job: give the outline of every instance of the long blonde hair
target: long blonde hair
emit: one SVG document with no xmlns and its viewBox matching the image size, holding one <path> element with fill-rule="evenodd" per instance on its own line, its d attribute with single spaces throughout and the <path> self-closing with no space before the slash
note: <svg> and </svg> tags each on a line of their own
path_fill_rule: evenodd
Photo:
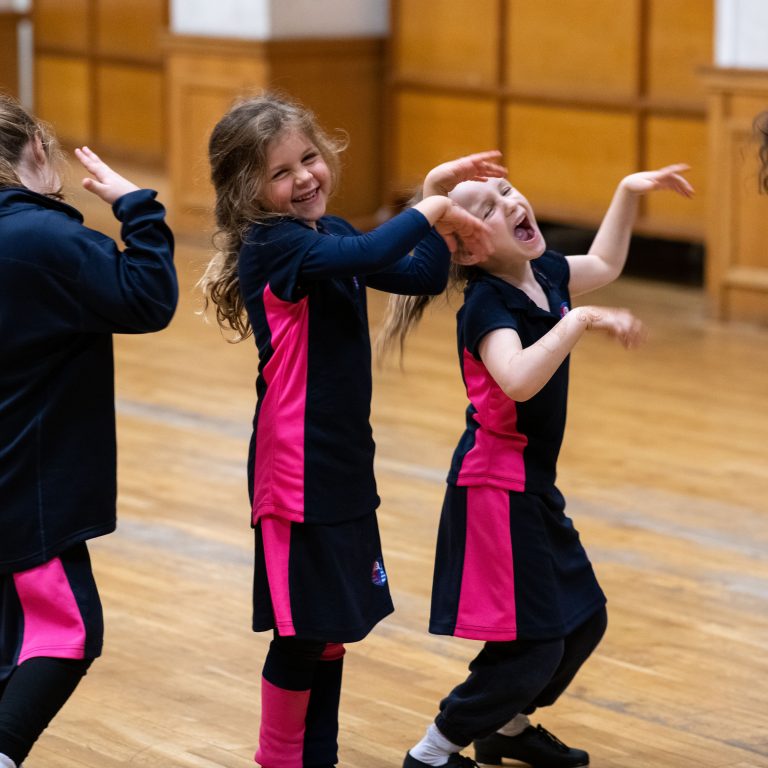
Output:
<svg viewBox="0 0 768 768">
<path fill-rule="evenodd" d="M 466 285 L 478 268 L 465 266 L 452 262 L 450 266 L 448 281 L 445 294 L 409 296 L 392 294 L 389 298 L 385 314 L 375 341 L 376 358 L 381 361 L 396 344 L 401 362 L 404 354 L 406 337 L 420 322 L 428 306 L 440 296 L 445 295 L 449 297 L 454 294 L 462 293 Z M 460 242 L 458 248 L 460 252 L 463 247 Z"/>
<path fill-rule="evenodd" d="M 25 186 L 19 177 L 17 169 L 22 160 L 23 153 L 28 144 L 39 136 L 46 156 L 52 167 L 58 171 L 62 168 L 64 156 L 52 128 L 46 123 L 30 115 L 14 97 L 0 92 L 0 188 Z M 61 191 L 52 189 L 47 196 L 61 199 Z"/>
<path fill-rule="evenodd" d="M 340 154 L 346 146 L 346 141 L 333 139 L 322 130 L 312 112 L 284 95 L 272 91 L 237 102 L 214 127 L 209 143 L 209 159 L 215 195 L 215 217 L 217 228 L 213 241 L 217 249 L 198 284 L 204 295 L 204 311 L 211 302 L 216 306 L 216 319 L 221 328 L 234 330 L 237 336 L 231 341 L 241 341 L 253 333 L 245 311 L 237 270 L 239 252 L 249 229 L 255 223 L 266 222 L 282 215 L 264 207 L 262 193 L 266 180 L 268 147 L 272 141 L 289 129 L 299 130 L 315 145 L 331 173 L 331 193 L 337 186 L 340 174 Z"/>
</svg>

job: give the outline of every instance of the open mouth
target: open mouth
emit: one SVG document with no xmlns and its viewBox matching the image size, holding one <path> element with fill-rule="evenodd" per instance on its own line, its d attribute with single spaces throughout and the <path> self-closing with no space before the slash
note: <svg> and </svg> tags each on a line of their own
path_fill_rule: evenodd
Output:
<svg viewBox="0 0 768 768">
<path fill-rule="evenodd" d="M 292 202 L 297 203 L 303 203 L 308 202 L 312 200 L 316 197 L 318 193 L 319 187 L 301 196 L 293 198 Z"/>
<path fill-rule="evenodd" d="M 522 242 L 528 242 L 536 238 L 536 232 L 526 215 L 514 228 L 514 238 Z"/>
</svg>

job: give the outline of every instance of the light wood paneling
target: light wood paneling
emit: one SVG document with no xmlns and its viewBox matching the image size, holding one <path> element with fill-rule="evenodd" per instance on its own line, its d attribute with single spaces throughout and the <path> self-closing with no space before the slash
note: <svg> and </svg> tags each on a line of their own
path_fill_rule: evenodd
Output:
<svg viewBox="0 0 768 768">
<path fill-rule="evenodd" d="M 713 309 L 719 317 L 750 320 L 768 324 L 768 257 L 765 244 L 768 240 L 768 197 L 759 194 L 757 144 L 754 137 L 752 124 L 755 116 L 765 110 L 768 103 L 768 72 L 753 70 L 728 70 L 712 69 L 705 75 L 705 83 L 708 93 L 708 112 L 709 118 L 708 151 L 711 179 L 708 200 L 707 264 L 707 286 Z"/>
<path fill-rule="evenodd" d="M 639 0 L 558 0 L 556 5 L 525 0 L 509 0 L 507 39 L 507 83 L 518 93 L 547 94 L 568 98 L 598 97 L 628 100 L 636 95 L 640 40 L 638 36 Z"/>
<path fill-rule="evenodd" d="M 90 31 L 88 19 L 90 0 L 35 0 L 32 4 L 35 41 L 36 47 L 40 49 L 51 49 L 87 54 L 90 43 Z"/>
<path fill-rule="evenodd" d="M 163 96 L 164 91 L 162 74 L 154 70 L 125 65 L 113 65 L 105 64 L 98 67 L 96 88 L 98 108 L 97 129 L 98 143 L 102 150 L 111 154 L 138 159 L 153 163 L 161 163 L 164 156 L 164 128 L 163 114 L 165 107 Z"/>
<path fill-rule="evenodd" d="M 398 4 L 393 35 L 396 48 L 395 64 L 399 76 L 425 78 L 472 86 L 495 86 L 498 75 L 498 0 L 452 0 L 449 8 L 440 0 L 403 0 Z"/>
<path fill-rule="evenodd" d="M 397 95 L 395 108 L 397 119 L 396 151 L 394 162 L 398 187 L 400 195 L 409 196 L 422 181 L 425 173 L 437 164 L 461 155 L 481 150 L 498 148 L 496 129 L 497 117 L 497 107 L 493 100 L 488 99 L 432 94 L 419 91 L 403 91 Z"/>
<path fill-rule="evenodd" d="M 168 0 L 139 0 L 130 3 L 107 0 L 36 0 L 34 7 L 37 112 L 55 125 L 66 145 L 91 144 L 96 150 L 110 153 L 114 157 L 157 164 L 162 160 L 165 135 L 163 100 L 163 75 L 160 40 L 165 33 Z"/>
<path fill-rule="evenodd" d="M 658 222 L 670 232 L 677 230 L 680 237 L 694 239 L 699 236 L 702 222 L 706 220 L 707 210 L 707 137 L 706 126 L 699 119 L 662 116 L 650 116 L 645 124 L 646 138 L 645 144 L 646 150 L 645 165 L 650 168 L 658 168 L 672 163 L 683 162 L 692 166 L 686 176 L 695 188 L 695 196 L 691 199 L 674 196 L 649 195 L 643 198 L 641 229 L 646 220 Z"/>
<path fill-rule="evenodd" d="M 507 109 L 507 129 L 503 150 L 513 183 L 530 199 L 539 218 L 551 219 L 574 223 L 583 223 L 591 220 L 595 211 L 605 212 L 619 179 L 636 168 L 637 125 L 631 114 L 546 106 L 511 105 Z"/>
<path fill-rule="evenodd" d="M 60 139 L 66 144 L 78 144 L 91 142 L 90 116 L 92 107 L 89 67 L 83 59 L 49 55 L 38 55 L 36 60 L 35 87 L 37 116 L 53 124 Z"/>
<path fill-rule="evenodd" d="M 98 0 L 96 7 L 96 46 L 99 54 L 106 57 L 132 59 L 160 64 L 162 55 L 162 36 L 167 26 L 167 0 L 102 0 Z"/>
<path fill-rule="evenodd" d="M 477 5 L 459 0 L 391 0 L 393 37 L 390 76 L 391 102 L 419 98 L 467 103 L 471 98 L 495 106 L 493 122 L 480 132 L 472 150 L 482 149 L 490 131 L 491 145 L 505 148 L 507 163 L 529 189 L 539 187 L 538 209 L 556 221 L 596 228 L 604 212 L 602 192 L 619 180 L 613 174 L 647 169 L 679 141 L 679 154 L 695 165 L 701 157 L 702 137 L 705 130 L 705 108 L 695 71 L 712 56 L 713 3 L 696 0 L 562 0 L 555 3 L 537 3 L 530 0 L 502 0 Z M 429 128 L 437 119 L 426 109 L 420 111 L 418 124 L 409 116 L 413 110 L 394 110 L 390 138 L 397 170 L 388 176 L 387 196 L 400 198 L 404 172 L 423 165 L 414 157 L 402 162 L 409 149 L 401 147 L 405 136 L 431 161 L 435 156 L 428 143 L 415 135 L 439 135 L 442 156 L 453 157 L 467 151 L 466 142 L 452 144 L 452 133 L 443 133 L 443 125 L 467 120 L 466 111 L 438 115 L 439 129 Z M 700 207 L 674 204 L 668 207 L 654 200 L 645 208 L 638 227 L 651 236 L 705 240 L 705 221 Z M 692 176 L 706 189 L 707 168 L 699 166 Z M 463 38 L 473 35 L 485 53 L 478 56 Z M 536 122 L 525 127 L 515 116 L 526 114 Z M 524 157 L 518 138 L 534 154 Z M 604 145 L 608 154 L 603 159 L 594 147 Z M 617 144 L 624 139 L 634 143 L 621 150 Z M 575 116 L 573 129 L 562 117 Z M 476 62 L 486 62 L 479 77 Z M 540 121 L 545 115 L 557 129 Z M 477 131 L 477 120 L 470 117 L 470 125 Z M 583 196 L 573 187 L 584 184 Z M 491 31 L 485 27 L 490 19 L 495 26 Z M 497 76 L 491 79 L 495 60 Z"/>
<path fill-rule="evenodd" d="M 698 71 L 712 63 L 714 34 L 714 3 L 685 0 L 650 0 L 648 8 L 647 96 L 654 101 L 676 104 L 692 103 L 701 108 L 705 102 L 705 94 Z"/>
<path fill-rule="evenodd" d="M 18 41 L 18 25 L 23 16 L 17 13 L 0 11 L 0 89 L 16 97 L 19 97 Z"/>
</svg>

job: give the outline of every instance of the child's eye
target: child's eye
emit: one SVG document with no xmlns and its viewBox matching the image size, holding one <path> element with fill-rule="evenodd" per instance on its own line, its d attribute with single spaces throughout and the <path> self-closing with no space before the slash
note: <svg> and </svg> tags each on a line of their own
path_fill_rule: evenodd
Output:
<svg viewBox="0 0 768 768">
<path fill-rule="evenodd" d="M 315 161 L 318 157 L 320 153 L 312 151 L 314 152 L 307 153 L 302 160 L 306 163 L 311 163 Z"/>
<path fill-rule="evenodd" d="M 287 171 L 284 169 L 282 169 L 277 171 L 272 175 L 271 180 L 274 181 L 278 180 L 286 176 Z"/>
<path fill-rule="evenodd" d="M 490 205 L 485 209 L 483 213 L 482 218 L 484 220 L 488 219 L 491 216 L 495 209 L 495 205 Z"/>
<path fill-rule="evenodd" d="M 501 191 L 502 196 L 507 196 L 512 193 L 513 189 L 510 185 L 509 187 L 504 187 Z"/>
</svg>

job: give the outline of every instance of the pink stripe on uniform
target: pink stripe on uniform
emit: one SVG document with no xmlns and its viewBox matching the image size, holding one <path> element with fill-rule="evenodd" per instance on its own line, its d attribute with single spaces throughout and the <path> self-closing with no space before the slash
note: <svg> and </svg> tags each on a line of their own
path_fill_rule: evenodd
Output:
<svg viewBox="0 0 768 768">
<path fill-rule="evenodd" d="M 304 441 L 307 377 L 308 339 L 308 299 L 292 302 L 281 301 L 268 286 L 264 290 L 263 299 L 267 322 L 270 329 L 273 355 L 262 371 L 267 388 L 260 406 L 256 438 L 256 460 L 254 478 L 254 499 L 253 522 L 263 515 L 275 514 L 299 522 L 304 520 Z"/>
<path fill-rule="evenodd" d="M 528 443 L 528 437 L 517 429 L 517 403 L 504 393 L 481 362 L 476 360 L 466 348 L 463 353 L 463 368 L 468 398 L 478 411 L 473 417 L 479 425 L 475 432 L 475 443 L 463 459 L 457 482 L 458 486 L 489 485 L 499 488 L 521 491 L 525 491 L 526 475 L 524 457 L 524 450 Z"/>
<path fill-rule="evenodd" d="M 43 656 L 57 658 L 84 659 L 86 634 L 84 622 L 64 569 L 59 557 L 42 565 L 13 575 L 15 586 L 22 608 L 24 619 L 23 637 L 18 664 L 30 658 Z"/>
<path fill-rule="evenodd" d="M 515 587 L 509 513 L 509 495 L 505 490 L 489 487 L 467 487 L 467 498 L 465 551 L 456 624 L 454 634 L 465 638 L 502 641 L 517 639 Z"/>
<path fill-rule="evenodd" d="M 290 592 L 289 575 L 290 540 L 292 523 L 281 518 L 264 516 L 260 521 L 264 551 L 267 576 L 277 631 L 280 636 L 292 636 L 296 634 L 293 623 Z"/>
</svg>

